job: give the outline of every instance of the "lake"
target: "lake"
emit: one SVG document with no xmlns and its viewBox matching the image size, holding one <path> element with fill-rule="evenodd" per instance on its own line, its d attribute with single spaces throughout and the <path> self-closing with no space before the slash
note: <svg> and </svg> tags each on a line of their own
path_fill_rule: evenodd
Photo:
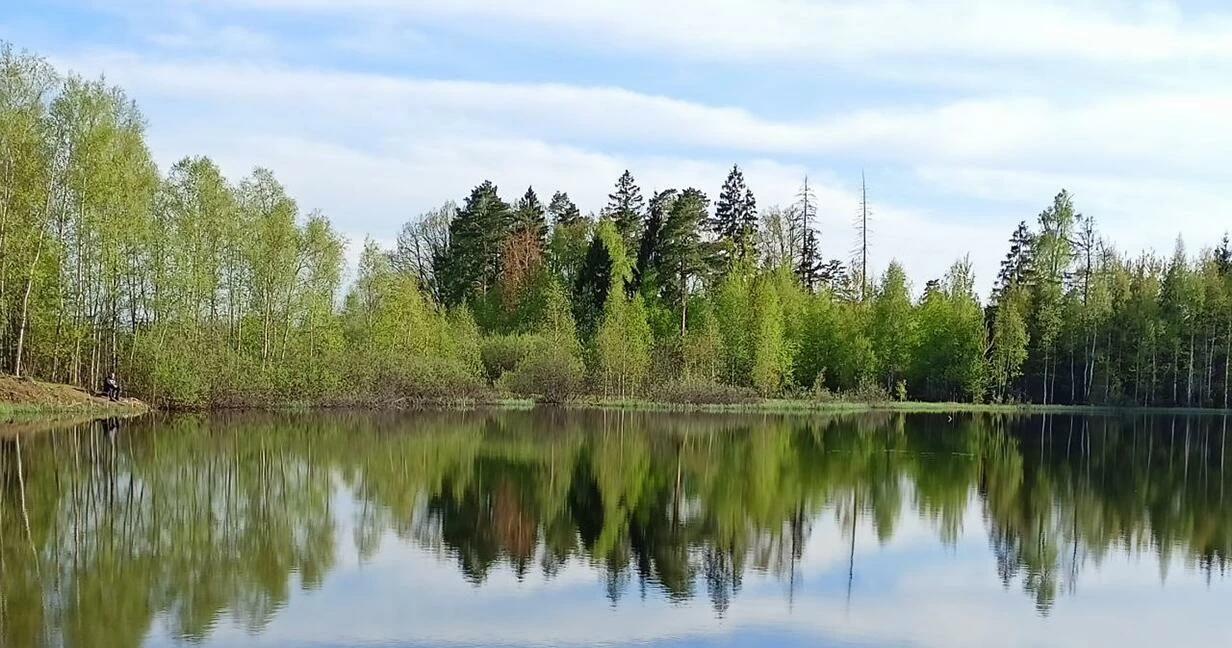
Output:
<svg viewBox="0 0 1232 648">
<path fill-rule="evenodd" d="M 106 421 L 0 439 L 0 647 L 314 646 L 870 646 L 1216 646 L 1232 638 L 1232 581 L 1228 577 L 1232 516 L 1225 467 L 1228 420 L 1213 416 L 1036 416 L 881 413 L 798 417 L 543 410 L 529 412 L 237 414 Z"/>
</svg>

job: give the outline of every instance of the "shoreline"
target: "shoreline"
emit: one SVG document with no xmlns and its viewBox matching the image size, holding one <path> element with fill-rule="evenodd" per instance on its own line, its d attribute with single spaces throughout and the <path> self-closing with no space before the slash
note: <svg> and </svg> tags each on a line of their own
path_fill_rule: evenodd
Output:
<svg viewBox="0 0 1232 648">
<path fill-rule="evenodd" d="M 589 409 L 721 413 L 750 413 L 783 414 L 885 412 L 922 413 L 1074 414 L 1108 415 L 1145 414 L 1231 415 L 1232 409 L 1184 407 L 1152 407 L 1130 406 L 1012 404 L 985 404 L 952 402 L 898 401 L 877 402 L 833 401 L 822 402 L 790 399 L 768 399 L 743 403 L 719 404 L 697 403 L 670 403 L 636 399 L 584 399 L 560 406 L 571 409 Z"/>
<path fill-rule="evenodd" d="M 585 397 L 561 403 L 538 402 L 529 398 L 505 396 L 486 398 L 430 399 L 387 402 L 360 401 L 347 403 L 287 403 L 264 405 L 182 408 L 171 407 L 158 410 L 171 413 L 356 411 L 385 412 L 502 410 L 507 411 L 549 410 L 659 412 L 690 413 L 833 414 L 873 412 L 935 413 L 1038 414 L 1138 415 L 1145 414 L 1224 415 L 1232 414 L 1232 409 L 1188 407 L 1158 407 L 1083 405 L 995 404 L 913 401 L 862 402 L 856 401 L 815 401 L 796 399 L 764 399 L 735 403 L 684 403 L 632 398 L 626 399 L 611 399 Z"/>
<path fill-rule="evenodd" d="M 389 401 L 365 399 L 327 403 L 296 402 L 226 406 L 178 407 L 154 408 L 139 400 L 129 398 L 113 402 L 74 386 L 0 375 L 0 423 L 18 423 L 61 418 L 105 418 L 111 416 L 129 418 L 157 410 L 169 413 L 209 413 L 253 411 L 363 411 L 382 412 L 415 411 L 527 410 L 544 409 L 648 412 L 762 414 L 834 414 L 874 412 L 934 413 L 1141 415 L 1229 415 L 1232 411 L 1224 408 L 1080 405 L 1045 405 L 1029 403 L 995 404 L 957 402 L 817 400 L 782 398 L 762 398 L 723 403 L 657 401 L 643 398 L 609 398 L 585 396 L 563 403 L 541 403 L 531 399 L 496 393 L 448 398 L 407 398 Z"/>
<path fill-rule="evenodd" d="M 83 389 L 69 385 L 46 382 L 0 374 L 0 422 L 10 423 L 61 417 L 85 417 L 104 418 L 109 416 L 130 417 L 148 412 L 152 408 L 138 399 L 126 398 L 116 402 L 89 393 Z"/>
</svg>

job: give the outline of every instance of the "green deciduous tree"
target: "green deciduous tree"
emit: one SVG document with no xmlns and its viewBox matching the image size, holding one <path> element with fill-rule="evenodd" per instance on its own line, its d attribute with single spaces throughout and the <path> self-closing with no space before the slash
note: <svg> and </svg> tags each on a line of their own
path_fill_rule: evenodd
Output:
<svg viewBox="0 0 1232 648">
<path fill-rule="evenodd" d="M 913 364 L 913 392 L 929 400 L 979 401 L 985 390 L 985 333 L 981 308 L 974 291 L 974 280 L 969 260 L 954 263 L 941 284 L 926 290 L 916 314 L 918 342 Z"/>
<path fill-rule="evenodd" d="M 871 338 L 878 361 L 878 373 L 887 391 L 892 391 L 897 381 L 903 378 L 910 365 L 916 344 L 915 320 L 905 270 L 896 262 L 892 262 L 884 274 L 873 298 Z"/>
</svg>

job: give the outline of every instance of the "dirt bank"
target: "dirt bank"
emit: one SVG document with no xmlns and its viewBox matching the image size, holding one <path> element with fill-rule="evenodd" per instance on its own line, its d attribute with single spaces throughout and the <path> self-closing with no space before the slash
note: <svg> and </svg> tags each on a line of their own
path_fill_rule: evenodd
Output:
<svg viewBox="0 0 1232 648">
<path fill-rule="evenodd" d="M 103 416 L 110 415 L 126 415 L 147 411 L 149 407 L 141 401 L 127 398 L 116 402 L 91 394 L 80 388 L 68 385 L 48 383 L 0 374 L 0 422 L 18 417 L 27 418 L 31 415 L 79 413 Z"/>
</svg>

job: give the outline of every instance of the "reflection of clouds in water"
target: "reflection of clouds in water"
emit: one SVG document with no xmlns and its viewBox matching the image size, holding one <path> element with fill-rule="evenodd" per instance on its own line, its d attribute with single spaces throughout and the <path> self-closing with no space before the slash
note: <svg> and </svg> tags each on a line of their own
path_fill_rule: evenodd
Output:
<svg viewBox="0 0 1232 648">
<path fill-rule="evenodd" d="M 841 596 L 800 596 L 789 611 L 781 595 L 749 589 L 734 601 L 725 619 L 719 622 L 703 600 L 682 606 L 625 599 L 613 609 L 598 584 L 551 582 L 547 598 L 509 598 L 507 586 L 515 586 L 513 575 L 503 570 L 479 588 L 471 588 L 456 574 L 430 568 L 433 558 L 420 555 L 422 561 L 395 559 L 412 571 L 373 570 L 349 587 L 329 587 L 325 592 L 296 598 L 262 636 L 253 639 L 262 644 L 301 645 L 328 638 L 344 643 L 411 638 L 420 645 L 592 645 L 596 643 L 628 644 L 677 640 L 702 641 L 772 626 L 774 631 L 857 645 L 982 646 L 1094 646 L 1220 645 L 1222 630 L 1203 621 L 1223 612 L 1224 604 L 1215 597 L 1187 597 L 1205 587 L 1196 575 L 1171 582 L 1167 590 L 1138 591 L 1111 604 L 1078 597 L 1043 620 L 1014 592 L 1003 592 L 987 573 L 993 568 L 986 556 L 961 555 L 941 566 L 900 565 L 902 576 L 892 591 L 862 597 L 847 610 Z M 1109 560 L 1102 569 L 1119 575 L 1137 570 L 1121 557 Z M 208 644 L 223 646 L 241 637 L 231 629 L 218 631 Z M 1150 618 L 1150 625 L 1125 622 Z M 350 581 L 350 574 L 331 577 Z"/>
<path fill-rule="evenodd" d="M 1203 621 L 1221 613 L 1226 603 L 1210 593 L 1232 593 L 1226 583 L 1218 582 L 1208 591 L 1204 578 L 1177 558 L 1166 588 L 1159 587 L 1158 574 L 1132 553 L 1113 551 L 1097 566 L 1084 571 L 1081 592 L 1043 618 L 1023 599 L 1017 583 L 1005 590 L 995 578 L 996 560 L 986 549 L 987 534 L 976 508 L 970 508 L 957 547 L 939 541 L 935 522 L 911 515 L 902 518 L 889 542 L 879 544 L 871 521 L 863 517 L 857 524 L 855 596 L 848 604 L 843 589 L 851 544 L 847 531 L 829 509 L 817 517 L 797 573 L 802 584 L 789 608 L 781 583 L 770 574 L 752 574 L 721 620 L 703 597 L 675 604 L 650 587 L 645 599 L 629 595 L 613 606 L 605 595 L 601 575 L 585 561 L 573 558 L 551 579 L 534 569 L 519 580 L 509 565 L 496 565 L 478 587 L 462 578 L 452 557 L 441 557 L 386 532 L 377 554 L 363 563 L 345 559 L 320 592 L 297 593 L 264 633 L 253 637 L 234 627 L 220 628 L 205 644 L 223 646 L 239 641 L 261 645 L 348 645 L 365 642 L 399 645 L 504 645 L 511 646 L 739 642 L 771 637 L 776 646 L 823 641 L 846 645 L 952 647 L 1013 646 L 1095 646 L 1221 645 L 1223 629 Z M 356 502 L 343 497 L 337 509 L 340 553 L 355 555 L 345 520 Z M 1126 622 L 1150 618 L 1150 624 Z"/>
<path fill-rule="evenodd" d="M 1221 577 L 1228 519 L 1217 484 L 1184 476 L 1221 470 L 1181 448 L 1154 453 L 1129 434 L 1099 435 L 1094 462 L 1071 460 L 1064 443 L 1020 445 L 991 424 L 930 428 L 928 417 L 912 417 L 912 433 L 889 417 L 842 418 L 815 428 L 715 418 L 621 417 L 619 430 L 579 414 L 579 427 L 544 433 L 533 413 L 448 419 L 397 419 L 320 420 L 321 429 L 300 430 L 292 419 L 270 427 L 248 424 L 184 425 L 165 434 L 127 433 L 114 472 L 83 444 L 84 462 L 67 462 L 53 451 L 74 443 L 31 445 L 27 475 L 35 511 L 58 510 L 62 520 L 95 492 L 126 492 L 125 474 L 140 474 L 143 486 L 134 497 L 111 498 L 83 537 L 88 547 L 131 546 L 138 552 L 119 562 L 93 551 L 65 579 L 42 585 L 30 569 L 28 585 L 51 599 L 101 581 L 109 584 L 100 600 L 158 601 L 154 631 L 141 613 L 126 625 L 156 644 L 178 634 L 208 645 L 538 645 L 661 643 L 764 645 L 816 640 L 861 645 L 1081 645 L 1114 637 L 1132 647 L 1170 636 L 1184 644 L 1206 639 L 1215 603 L 1228 589 Z M 81 615 L 107 608 L 86 596 L 75 610 L 46 624 L 54 632 L 75 623 L 103 644 L 109 627 L 128 618 L 111 611 L 92 618 Z M 4 592 L 24 592 L 19 567 L 31 540 L 6 527 Z M 36 516 L 34 534 L 50 552 L 75 547 L 76 537 Z M 167 541 L 146 548 L 155 513 Z M 27 641 L 9 625 L 10 645 L 58 645 Z M 1215 563 L 1210 589 L 1197 565 Z M 675 429 L 685 419 L 697 429 Z"/>
</svg>

